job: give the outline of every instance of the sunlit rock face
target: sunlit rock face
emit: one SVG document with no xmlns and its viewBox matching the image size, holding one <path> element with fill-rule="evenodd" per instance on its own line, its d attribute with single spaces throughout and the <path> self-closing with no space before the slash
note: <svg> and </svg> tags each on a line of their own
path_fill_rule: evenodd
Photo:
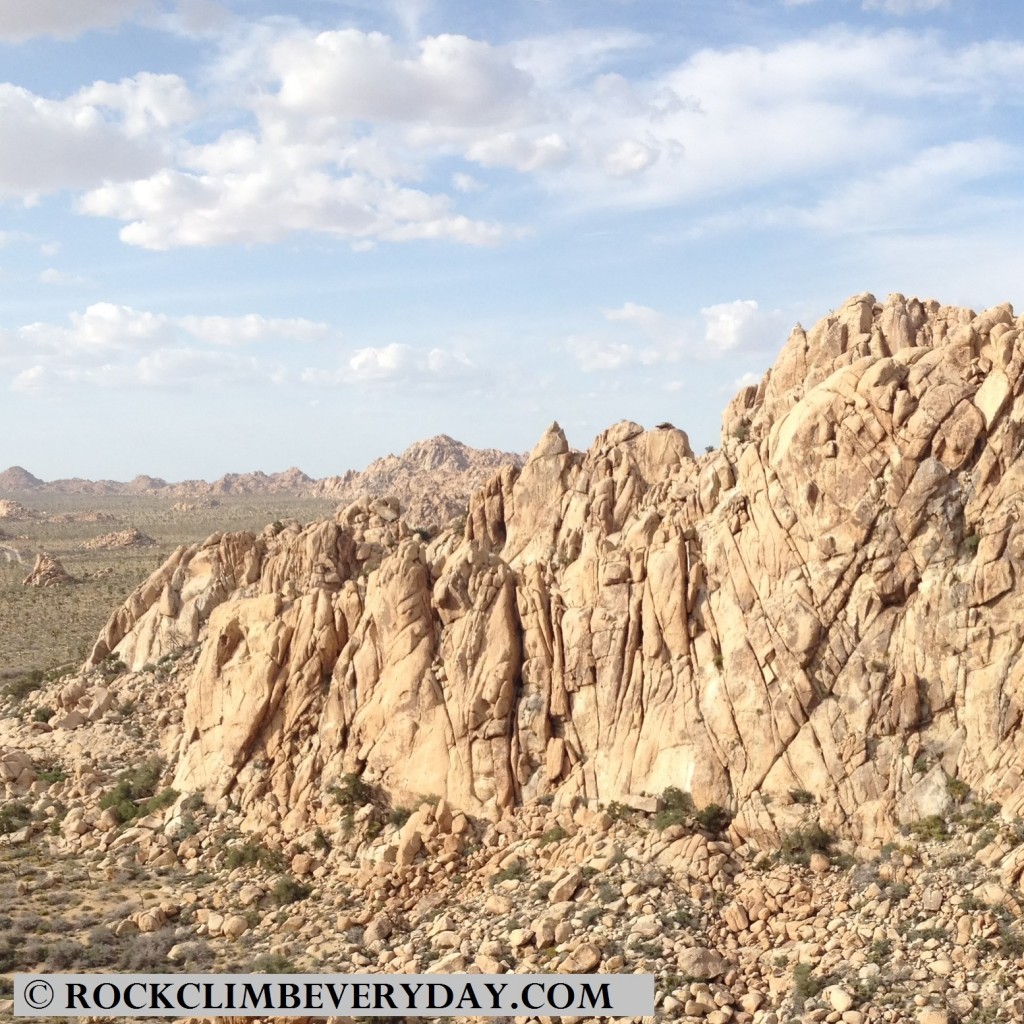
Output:
<svg viewBox="0 0 1024 1024">
<path fill-rule="evenodd" d="M 822 823 L 863 839 L 886 834 L 898 823 L 945 810 L 952 776 L 1017 814 L 1024 810 L 1021 739 L 1024 528 L 1019 520 L 1024 484 L 1021 320 L 1005 305 L 980 314 L 893 295 L 883 304 L 860 294 L 809 330 L 796 328 L 760 385 L 743 390 L 725 410 L 721 448 L 696 458 L 682 430 L 619 423 L 578 453 L 553 424 L 521 467 L 506 466 L 473 494 L 464 526 L 427 541 L 407 526 L 394 501 L 362 499 L 329 521 L 213 538 L 175 553 L 112 617 L 92 656 L 97 662 L 113 650 L 136 668 L 188 643 L 202 646 L 188 690 L 175 787 L 238 803 L 253 824 L 301 828 L 309 796 L 350 772 L 362 773 L 401 800 L 434 793 L 466 811 L 488 815 L 540 794 L 605 802 L 675 786 L 734 811 L 740 833 L 774 835 L 791 822 L 790 792 L 805 791 L 818 803 Z"/>
</svg>

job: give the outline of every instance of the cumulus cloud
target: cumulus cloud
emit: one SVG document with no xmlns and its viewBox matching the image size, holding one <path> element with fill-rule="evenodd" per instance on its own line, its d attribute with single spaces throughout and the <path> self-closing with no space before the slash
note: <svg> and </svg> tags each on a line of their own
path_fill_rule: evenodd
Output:
<svg viewBox="0 0 1024 1024">
<path fill-rule="evenodd" d="M 421 39 L 415 55 L 406 55 L 383 33 L 346 30 L 294 36 L 273 44 L 268 55 L 269 67 L 278 81 L 278 101 L 283 109 L 310 115 L 379 122 L 426 122 L 433 126 L 495 125 L 518 115 L 531 87 L 530 76 L 515 66 L 505 54 L 489 44 L 459 35 L 447 34 Z"/>
<path fill-rule="evenodd" d="M 56 190 L 89 188 L 105 181 L 117 182 L 135 179 L 156 171 L 168 158 L 166 130 L 188 118 L 195 109 L 185 82 L 177 76 L 143 74 L 114 83 L 99 82 L 64 100 L 46 99 L 20 87 L 0 82 L 0 136 L 5 140 L 0 150 L 0 197 L 31 199 Z"/>
<path fill-rule="evenodd" d="M 337 331 L 328 325 L 298 318 L 271 318 L 256 314 L 235 317 L 190 315 L 177 317 L 102 301 L 68 315 L 66 324 L 38 322 L 0 332 L 0 368 L 6 370 L 12 390 L 33 391 L 74 384 L 88 384 L 102 387 L 199 385 L 273 378 L 282 371 L 271 344 L 312 342 L 338 338 Z M 240 354 L 239 347 L 254 348 L 253 354 Z"/>
<path fill-rule="evenodd" d="M 899 31 L 867 32 L 843 27 L 770 45 L 701 49 L 670 67 L 643 74 L 616 71 L 616 61 L 650 42 L 636 33 L 566 33 L 499 46 L 451 33 L 407 41 L 352 28 L 317 33 L 284 21 L 254 25 L 209 74 L 216 91 L 202 107 L 185 82 L 171 75 L 138 75 L 118 83 L 95 83 L 67 100 L 47 100 L 13 86 L 0 86 L 0 195 L 28 199 L 59 188 L 80 189 L 79 212 L 120 221 L 123 242 L 156 250 L 187 246 L 272 243 L 293 235 L 326 234 L 364 250 L 379 242 L 433 239 L 472 245 L 490 245 L 519 233 L 507 224 L 469 217 L 458 208 L 462 196 L 507 180 L 507 170 L 531 179 L 545 198 L 573 209 L 700 204 L 729 197 L 733 209 L 758 204 L 774 189 L 817 197 L 794 214 L 806 224 L 831 229 L 842 206 L 857 207 L 857 193 L 880 185 L 896 195 L 904 184 L 878 171 L 878 152 L 910 182 L 931 131 L 949 149 L 968 142 L 976 129 L 933 99 L 957 99 L 962 110 L 1021 91 L 1024 45 L 946 45 L 936 36 Z M 890 14 L 936 0 L 883 0 Z M 872 146 L 850 146 L 850 139 L 871 138 Z"/>
<path fill-rule="evenodd" d="M 704 339 L 714 352 L 722 354 L 776 343 L 782 326 L 781 313 L 763 313 L 755 300 L 736 300 L 702 308 L 701 313 L 704 326 Z"/>
<path fill-rule="evenodd" d="M 304 383 L 317 386 L 334 387 L 355 384 L 393 384 L 405 381 L 428 382 L 439 382 L 447 380 L 464 380 L 477 373 L 477 367 L 465 354 L 456 350 L 435 347 L 427 350 L 396 342 L 384 346 L 359 348 L 352 353 L 342 366 L 332 369 L 308 368 L 302 372 L 301 379 Z"/>
<path fill-rule="evenodd" d="M 142 5 L 142 0 L 0 0 L 0 39 L 18 41 L 40 35 L 48 35 L 60 38 L 71 38 L 91 29 L 110 27 L 132 16 Z"/>
</svg>

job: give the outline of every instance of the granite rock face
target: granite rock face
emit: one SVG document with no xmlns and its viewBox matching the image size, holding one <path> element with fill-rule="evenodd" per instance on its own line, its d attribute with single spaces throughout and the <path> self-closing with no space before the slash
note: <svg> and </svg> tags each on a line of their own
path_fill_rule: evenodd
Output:
<svg viewBox="0 0 1024 1024">
<path fill-rule="evenodd" d="M 864 841 L 948 806 L 953 777 L 1017 815 L 1024 812 L 1022 621 L 1024 386 L 1023 322 L 1005 305 L 981 313 L 892 296 L 883 304 L 860 294 L 811 329 L 795 328 L 772 370 L 729 403 L 719 449 L 696 458 L 683 431 L 620 423 L 601 434 L 586 452 L 574 452 L 553 424 L 521 468 L 506 466 L 473 494 L 464 528 L 426 540 L 399 516 L 397 501 L 363 498 L 326 522 L 222 536 L 176 552 L 111 618 L 91 657 L 96 664 L 113 651 L 135 668 L 189 644 L 201 645 L 188 687 L 174 787 L 228 800 L 246 813 L 249 826 L 304 827 L 307 800 L 349 773 L 361 774 L 406 802 L 434 793 L 459 810 L 498 817 L 505 808 L 550 793 L 555 802 L 625 800 L 674 786 L 734 811 L 738 834 L 773 837 L 796 821 L 792 793 L 817 801 L 822 823 Z"/>
</svg>

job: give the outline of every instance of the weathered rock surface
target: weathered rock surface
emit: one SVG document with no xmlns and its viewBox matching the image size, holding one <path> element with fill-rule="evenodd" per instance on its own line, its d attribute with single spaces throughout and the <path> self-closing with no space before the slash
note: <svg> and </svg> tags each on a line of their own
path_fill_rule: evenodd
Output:
<svg viewBox="0 0 1024 1024">
<path fill-rule="evenodd" d="M 434 792 L 459 809 L 489 816 L 534 797 L 612 801 L 675 787 L 734 810 L 738 835 L 771 837 L 791 827 L 799 812 L 789 794 L 806 793 L 824 824 L 866 841 L 943 805 L 950 777 L 1001 803 L 1011 816 L 1024 808 L 1021 738 L 1024 525 L 1020 520 L 1024 433 L 1024 323 L 1005 305 L 980 314 L 892 295 L 883 305 L 862 294 L 806 332 L 798 327 L 761 383 L 738 394 L 725 413 L 722 447 L 697 459 L 682 431 L 619 423 L 580 454 L 553 425 L 521 468 L 508 465 L 473 494 L 463 534 L 444 533 L 428 544 L 410 533 L 393 504 L 363 500 L 327 522 L 259 534 L 216 535 L 201 546 L 180 550 L 114 614 L 92 656 L 95 664 L 114 650 L 135 668 L 187 643 L 202 645 L 187 691 L 175 786 L 233 802 L 257 825 L 300 829 L 309 800 L 347 773 L 360 774 L 403 800 Z"/>
<path fill-rule="evenodd" d="M 339 477 L 331 477 L 318 482 L 311 492 L 315 495 L 336 498 L 345 505 L 365 497 L 392 496 L 398 498 L 407 522 L 416 527 L 443 524 L 464 512 L 471 495 L 491 477 L 507 465 L 522 466 L 523 456 L 493 449 L 473 449 L 444 434 L 414 443 L 399 455 L 391 455 L 375 460 L 361 472 L 351 471 Z"/>
<path fill-rule="evenodd" d="M 39 552 L 32 570 L 23 580 L 23 585 L 42 587 L 50 587 L 73 583 L 74 579 L 65 569 L 60 561 L 45 552 Z"/>
</svg>

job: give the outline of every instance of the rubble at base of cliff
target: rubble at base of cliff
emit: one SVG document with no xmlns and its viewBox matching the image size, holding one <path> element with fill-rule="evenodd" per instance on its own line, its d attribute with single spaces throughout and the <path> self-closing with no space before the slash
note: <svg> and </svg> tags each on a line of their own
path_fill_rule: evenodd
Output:
<svg viewBox="0 0 1024 1024">
<path fill-rule="evenodd" d="M 185 683 L 199 654 L 191 647 L 137 673 L 117 661 L 46 684 L 18 701 L 18 715 L 0 719 L 0 780 L 4 822 L 0 858 L 16 866 L 9 876 L 11 935 L 76 902 L 97 910 L 51 935 L 35 935 L 38 960 L 17 969 L 246 970 L 374 973 L 641 972 L 656 975 L 656 1020 L 778 1024 L 785 1022 L 1024 1021 L 1024 825 L 953 785 L 954 812 L 912 823 L 880 847 L 861 848 L 826 834 L 808 794 L 796 791 L 787 798 L 798 823 L 779 848 L 763 848 L 738 836 L 721 808 L 697 808 L 678 789 L 603 806 L 543 800 L 512 809 L 495 821 L 471 817 L 433 795 L 403 809 L 355 775 L 340 776 L 310 810 L 308 828 L 291 836 L 279 827 L 258 835 L 242 831 L 243 816 L 228 796 L 214 806 L 169 788 L 175 767 L 166 757 L 184 712 Z"/>
</svg>

